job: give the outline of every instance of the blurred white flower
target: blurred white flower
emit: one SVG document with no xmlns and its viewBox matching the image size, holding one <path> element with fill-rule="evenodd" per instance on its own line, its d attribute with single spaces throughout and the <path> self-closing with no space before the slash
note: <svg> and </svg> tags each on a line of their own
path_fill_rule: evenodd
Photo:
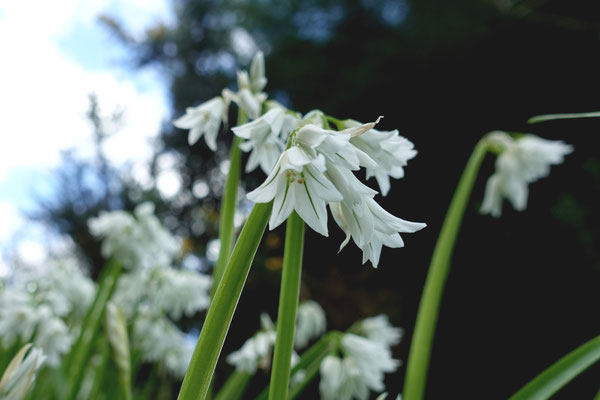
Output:
<svg viewBox="0 0 600 400">
<path fill-rule="evenodd" d="M 11 276 L 7 285 L 0 286 L 0 342 L 3 347 L 9 347 L 18 342 L 31 342 L 42 348 L 47 358 L 47 364 L 55 366 L 60 363 L 61 356 L 69 351 L 85 314 L 94 296 L 95 286 L 89 277 L 85 276 L 77 265 L 66 260 L 66 261 L 50 265 L 45 269 L 21 270 Z M 69 321 L 70 329 L 64 322 Z"/>
<path fill-rule="evenodd" d="M 320 389 L 321 396 L 324 400 L 333 399 L 349 400 L 354 399 L 364 400 L 369 399 L 369 391 L 382 392 L 385 388 L 383 381 L 385 373 L 390 373 L 396 371 L 401 362 L 392 358 L 390 346 L 398 343 L 401 333 L 399 329 L 391 326 L 385 316 L 381 315 L 358 322 L 351 330 L 360 334 L 348 333 L 344 334 L 340 342 L 340 357 L 332 354 L 324 359 L 320 367 L 321 378 Z"/>
<path fill-rule="evenodd" d="M 319 304 L 314 301 L 305 301 L 299 304 L 297 312 L 295 336 L 294 339 L 296 348 L 304 348 L 311 340 L 320 336 L 326 331 L 326 318 L 325 313 Z"/>
<path fill-rule="evenodd" d="M 89 228 L 93 235 L 102 239 L 102 254 L 107 258 L 112 257 L 129 269 L 148 268 L 160 266 L 169 266 L 180 249 L 180 243 L 160 222 L 154 214 L 154 207 L 152 203 L 146 202 L 137 206 L 134 211 L 134 216 L 123 211 L 101 212 L 99 216 L 88 221 Z"/>
<path fill-rule="evenodd" d="M 400 328 L 392 326 L 389 322 L 387 315 L 381 314 L 374 317 L 366 318 L 360 322 L 359 327 L 360 334 L 368 339 L 389 347 L 393 346 L 399 343 L 403 335 L 403 330 Z"/>
<path fill-rule="evenodd" d="M 45 360 L 45 356 L 42 350 L 36 347 L 32 348 L 31 344 L 27 344 L 14 356 L 4 372 L 0 380 L 0 398 L 8 400 L 20 400 L 25 398 L 33 385 L 35 381 L 37 372 Z M 30 348 L 31 349 L 27 355 L 25 355 Z"/>
<path fill-rule="evenodd" d="M 532 135 L 528 135 L 515 139 L 504 132 L 497 131 L 489 134 L 488 139 L 490 143 L 499 147 L 501 151 L 496 160 L 496 171 L 487 181 L 484 198 L 480 211 L 485 214 L 490 214 L 495 217 L 500 217 L 502 210 L 502 202 L 504 198 L 508 199 L 516 210 L 521 211 L 525 210 L 528 198 L 529 184 L 549 174 L 550 166 L 562 163 L 565 156 L 573 151 L 573 147 L 561 141 L 551 141 Z"/>
<path fill-rule="evenodd" d="M 135 319 L 133 324 L 132 345 L 133 349 L 140 352 L 142 359 L 147 362 L 158 363 L 162 365 L 175 377 L 182 378 L 185 374 L 192 356 L 195 345 L 195 342 L 189 340 L 186 334 L 174 325 L 169 319 L 164 316 L 156 315 L 148 310 L 141 310 Z"/>
<path fill-rule="evenodd" d="M 188 140 L 189 145 L 193 145 L 204 135 L 206 143 L 211 150 L 216 151 L 217 147 L 216 140 L 224 116 L 227 111 L 225 101 L 222 97 L 216 97 L 195 107 L 187 107 L 186 114 L 174 121 L 173 125 L 181 129 L 189 129 Z"/>
<path fill-rule="evenodd" d="M 256 372 L 257 367 L 263 368 L 267 369 L 271 362 L 271 355 L 276 339 L 276 331 L 273 323 L 266 313 L 261 314 L 261 330 L 256 333 L 244 343 L 240 349 L 232 353 L 227 356 L 227 362 L 240 370 L 252 374 Z"/>
</svg>

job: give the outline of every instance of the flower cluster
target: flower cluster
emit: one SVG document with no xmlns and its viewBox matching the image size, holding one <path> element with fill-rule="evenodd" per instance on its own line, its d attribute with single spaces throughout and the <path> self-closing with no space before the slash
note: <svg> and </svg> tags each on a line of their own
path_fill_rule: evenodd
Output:
<svg viewBox="0 0 600 400">
<path fill-rule="evenodd" d="M 385 316 L 379 316 L 361 321 L 355 328 L 356 333 L 345 333 L 340 344 L 342 356 L 330 355 L 326 356 L 320 366 L 321 380 L 319 388 L 323 400 L 335 400 L 368 399 L 370 390 L 380 392 L 385 389 L 383 381 L 385 373 L 392 373 L 399 367 L 400 362 L 392 358 L 390 347 L 398 343 L 401 337 L 401 330 L 391 326 Z"/>
<path fill-rule="evenodd" d="M 18 342 L 31 342 L 43 350 L 47 358 L 47 364 L 54 366 L 59 365 L 61 356 L 69 351 L 74 341 L 82 319 L 94 296 L 95 290 L 93 281 L 83 273 L 75 262 L 66 260 L 42 270 L 21 271 L 10 278 L 5 286 L 0 289 L 0 329 L 1 345 L 7 348 Z M 67 319 L 71 326 L 71 330 L 66 324 Z"/>
<path fill-rule="evenodd" d="M 102 254 L 106 257 L 112 257 L 126 268 L 130 270 L 169 266 L 173 259 L 180 249 L 180 242 L 172 236 L 168 230 L 164 228 L 154 214 L 154 207 L 152 203 L 146 202 L 137 206 L 132 215 L 124 211 L 101 212 L 99 216 L 88 221 L 88 225 L 91 233 L 102 240 Z"/>
<path fill-rule="evenodd" d="M 498 131 L 489 134 L 487 139 L 491 145 L 498 147 L 501 151 L 496 161 L 496 171 L 487 181 L 484 198 L 481 208 L 481 212 L 498 218 L 502 211 L 502 202 L 504 198 L 508 199 L 516 210 L 522 211 L 526 208 L 528 196 L 528 185 L 533 182 L 549 174 L 550 166 L 562 163 L 565 156 L 573 151 L 573 147 L 561 141 L 552 141 L 540 138 L 534 135 L 525 135 L 519 138 L 514 138 L 504 132 Z"/>
<path fill-rule="evenodd" d="M 188 316 L 208 308 L 210 301 L 209 293 L 212 282 L 212 277 L 196 272 L 173 267 L 175 257 L 179 250 L 179 240 L 164 227 L 153 213 L 153 207 L 149 202 L 136 207 L 135 217 L 125 212 L 117 211 L 103 214 L 89 223 L 93 233 L 103 237 L 102 247 L 105 256 L 115 258 L 131 269 L 119 278 L 114 298 L 129 324 L 133 326 L 131 340 L 133 350 L 140 352 L 143 360 L 149 362 L 157 362 L 176 377 L 182 377 L 185 373 L 194 349 L 194 342 L 171 321 L 180 319 L 184 314 Z"/>
<path fill-rule="evenodd" d="M 245 342 L 240 349 L 232 353 L 227 357 L 227 361 L 238 369 L 250 373 L 254 373 L 257 368 L 268 369 L 271 362 L 271 355 L 276 339 L 276 332 L 275 325 L 267 314 L 263 313 L 261 316 L 261 329 Z M 305 347 L 310 341 L 320 336 L 325 332 L 326 326 L 326 318 L 323 310 L 318 303 L 311 301 L 306 301 L 299 304 L 296 320 L 295 340 L 294 347 L 298 349 Z M 297 354 L 293 352 L 292 359 L 292 366 L 299 360 Z"/>
<path fill-rule="evenodd" d="M 177 127 L 183 129 L 189 129 L 188 141 L 191 146 L 204 136 L 207 145 L 211 150 L 216 151 L 217 145 L 217 136 L 222 122 L 227 122 L 229 104 L 233 101 L 252 119 L 258 118 L 261 113 L 263 103 L 268 96 L 262 91 L 266 85 L 267 81 L 265 74 L 264 57 L 262 52 L 258 52 L 253 59 L 249 73 L 245 71 L 238 71 L 238 91 L 234 92 L 228 89 L 222 90 L 222 95 L 211 99 L 195 107 L 187 108 L 185 114 L 172 123 Z"/>
<path fill-rule="evenodd" d="M 403 247 L 403 242 L 399 233 L 411 233 L 424 228 L 425 224 L 406 221 L 396 217 L 384 210 L 373 198 L 378 193 L 361 182 L 353 173 L 363 167 L 372 175 L 376 177 L 387 193 L 390 177 L 401 176 L 407 160 L 416 154 L 410 142 L 398 136 L 397 131 L 381 132 L 374 129 L 379 120 L 361 125 L 353 121 L 342 123 L 349 126 L 339 132 L 326 128 L 327 118 L 320 112 L 314 112 L 296 120 L 297 126 L 290 135 L 287 148 L 281 153 L 264 183 L 246 196 L 251 200 L 260 203 L 273 201 L 273 209 L 269 224 L 270 229 L 277 227 L 294 211 L 314 230 L 328 237 L 326 206 L 330 207 L 335 221 L 346 234 L 346 239 L 341 245 L 340 250 L 352 239 L 363 252 L 363 263 L 369 259 L 374 266 L 378 264 L 382 246 Z M 235 134 L 250 138 L 261 122 L 278 129 L 283 123 L 274 124 L 272 114 L 278 109 L 273 109 L 255 121 L 233 129 Z M 282 132 L 276 129 L 269 132 L 272 137 L 280 137 Z M 254 150 L 259 151 L 255 145 Z"/>
</svg>

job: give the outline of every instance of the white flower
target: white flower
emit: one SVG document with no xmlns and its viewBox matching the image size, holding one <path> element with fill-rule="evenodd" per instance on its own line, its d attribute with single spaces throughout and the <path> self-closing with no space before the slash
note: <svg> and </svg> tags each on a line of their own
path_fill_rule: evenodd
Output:
<svg viewBox="0 0 600 400">
<path fill-rule="evenodd" d="M 403 332 L 401 328 L 394 327 L 390 324 L 387 316 L 383 314 L 378 315 L 378 316 L 367 318 L 361 321 L 359 327 L 361 335 L 372 341 L 376 342 L 388 347 L 398 344 L 402 338 Z"/>
<path fill-rule="evenodd" d="M 248 199 L 260 203 L 265 203 L 274 200 L 273 209 L 269 224 L 271 230 L 281 224 L 295 210 L 304 221 L 314 230 L 328 237 L 326 203 L 332 201 L 342 201 L 342 196 L 325 175 L 325 160 L 321 154 L 312 160 L 304 150 L 297 146 L 293 146 L 281 154 L 273 170 L 262 185 L 247 195 Z M 306 137 L 304 142 L 309 143 L 312 138 Z M 317 139 L 315 146 L 320 143 Z"/>
<path fill-rule="evenodd" d="M 398 130 L 388 131 L 380 131 L 372 128 L 363 134 L 352 138 L 351 143 L 366 154 L 377 163 L 377 167 L 367 166 L 366 173 L 367 179 L 375 177 L 379 186 L 383 197 L 388 194 L 390 187 L 390 182 L 389 177 L 396 179 L 401 179 L 404 175 L 404 168 L 409 160 L 415 157 L 417 152 L 414 148 L 414 144 L 407 139 L 399 135 Z M 344 124 L 349 127 L 356 127 L 361 125 L 358 121 L 348 120 Z"/>
<path fill-rule="evenodd" d="M 154 214 L 154 207 L 152 203 L 146 202 L 137 206 L 134 211 L 135 217 L 123 211 L 101 212 L 97 218 L 91 218 L 88 222 L 91 233 L 97 237 L 103 238 L 102 247 L 102 254 L 106 257 L 113 257 L 128 269 L 147 268 L 170 265 L 173 259 L 180 249 L 179 241 L 161 224 Z"/>
<path fill-rule="evenodd" d="M 178 328 L 169 320 L 165 316 L 154 315 L 151 310 L 142 310 L 135 320 L 133 326 L 132 345 L 134 349 L 140 352 L 143 360 L 149 362 L 155 362 L 163 364 L 171 374 L 179 378 L 184 376 L 190 361 L 194 348 L 194 343 L 188 339 L 187 335 Z"/>
<path fill-rule="evenodd" d="M 346 239 L 340 247 L 340 251 L 346 245 L 351 236 L 357 246 L 363 250 L 363 264 L 369 259 L 373 266 L 377 267 L 383 245 L 392 248 L 404 247 L 404 243 L 399 233 L 412 233 L 424 228 L 427 224 L 407 221 L 394 216 L 382 208 L 372 197 L 365 195 L 356 204 L 350 204 L 346 201 L 330 204 L 335 221 L 346 234 Z"/>
<path fill-rule="evenodd" d="M 301 348 L 306 346 L 309 341 L 323 334 L 326 329 L 326 319 L 324 311 L 319 304 L 314 301 L 305 301 L 298 306 L 295 335 L 294 339 L 296 348 Z"/>
<path fill-rule="evenodd" d="M 383 383 L 385 373 L 393 372 L 399 367 L 400 362 L 391 357 L 391 352 L 388 347 L 381 343 L 376 342 L 360 336 L 348 333 L 344 335 L 341 341 L 342 348 L 347 357 L 353 359 L 357 368 L 360 372 L 360 376 L 367 387 L 374 391 L 381 392 L 385 387 Z"/>
<path fill-rule="evenodd" d="M 228 355 L 227 362 L 233 365 L 238 369 L 253 374 L 258 367 L 265 369 L 271 364 L 271 355 L 276 339 L 276 333 L 274 325 L 266 313 L 261 314 L 261 321 L 262 329 L 244 343 L 240 349 Z"/>
<path fill-rule="evenodd" d="M 341 359 L 335 356 L 327 355 L 320 366 L 321 381 L 319 387 L 322 400 L 350 400 L 354 399 L 367 400 L 369 396 L 369 390 L 362 378 L 360 374 L 360 370 L 356 367 L 355 360 L 348 358 Z"/>
<path fill-rule="evenodd" d="M 252 172 L 259 164 L 261 168 L 267 175 L 271 172 L 285 146 L 281 136 L 285 126 L 289 134 L 292 117 L 286 114 L 286 110 L 281 107 L 276 106 L 260 117 L 250 122 L 237 127 L 231 128 L 235 135 L 247 140 L 239 146 L 245 152 L 252 151 L 246 165 L 246 172 Z"/>
<path fill-rule="evenodd" d="M 31 348 L 31 344 L 27 344 L 16 354 L 7 367 L 0 380 L 0 399 L 18 400 L 26 398 L 27 395 L 35 380 L 37 372 L 45 360 L 45 356 L 42 350 L 36 347 L 32 348 L 26 356 L 27 351 Z"/>
<path fill-rule="evenodd" d="M 496 217 L 500 217 L 502 210 L 502 202 L 504 198 L 508 199 L 516 210 L 522 211 L 526 208 L 528 196 L 528 185 L 533 182 L 549 174 L 550 166 L 562 163 L 565 156 L 573 151 L 573 147 L 561 141 L 552 141 L 543 139 L 533 135 L 527 135 L 518 139 L 514 139 L 505 133 L 500 131 L 491 133 L 488 137 L 489 142 L 503 148 L 496 161 L 496 171 L 488 180 L 482 205 L 480 211 Z"/>
<path fill-rule="evenodd" d="M 207 308 L 210 301 L 209 292 L 212 281 L 211 277 L 195 272 L 165 267 L 154 268 L 135 271 L 122 275 L 119 281 L 114 297 L 116 301 L 122 308 L 124 313 L 128 318 L 132 318 L 140 307 L 146 307 L 158 314 L 168 314 L 175 319 L 179 319 L 183 314 L 190 316 Z"/>
<path fill-rule="evenodd" d="M 188 144 L 193 145 L 204 135 L 206 143 L 211 150 L 216 151 L 216 138 L 222 121 L 226 112 L 225 99 L 221 97 L 216 97 L 195 107 L 190 107 L 186 109 L 186 114 L 172 122 L 177 128 L 190 130 L 188 137 Z"/>
</svg>

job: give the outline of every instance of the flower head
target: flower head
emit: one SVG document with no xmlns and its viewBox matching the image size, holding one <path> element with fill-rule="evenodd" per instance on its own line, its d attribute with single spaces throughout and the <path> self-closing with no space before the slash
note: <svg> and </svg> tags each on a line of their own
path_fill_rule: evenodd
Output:
<svg viewBox="0 0 600 400">
<path fill-rule="evenodd" d="M 323 334 L 326 328 L 326 318 L 325 313 L 319 304 L 314 301 L 306 301 L 301 303 L 298 307 L 294 340 L 294 344 L 296 348 L 301 348 L 306 346 L 309 342 L 311 340 Z"/>
<path fill-rule="evenodd" d="M 226 112 L 225 101 L 223 97 L 215 97 L 195 107 L 190 107 L 186 109 L 186 114 L 172 122 L 177 128 L 190 130 L 188 136 L 188 144 L 193 145 L 204 135 L 206 143 L 211 150 L 216 151 L 216 138 L 222 121 Z"/>
<path fill-rule="evenodd" d="M 516 210 L 522 211 L 526 208 L 530 183 L 548 175 L 550 170 L 550 166 L 562 163 L 565 156 L 573 151 L 573 147 L 561 141 L 551 141 L 532 135 L 528 135 L 515 139 L 503 132 L 498 131 L 490 134 L 488 140 L 500 148 L 501 152 L 496 160 L 496 171 L 487 181 L 484 198 L 481 208 L 482 213 L 490 214 L 495 217 L 500 217 L 502 210 L 502 202 L 504 198 L 508 199 Z"/>
</svg>

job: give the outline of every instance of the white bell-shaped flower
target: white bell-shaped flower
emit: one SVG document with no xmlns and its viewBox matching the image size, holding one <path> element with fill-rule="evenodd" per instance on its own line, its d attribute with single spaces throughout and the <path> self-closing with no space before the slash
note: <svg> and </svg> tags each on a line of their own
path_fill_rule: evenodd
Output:
<svg viewBox="0 0 600 400">
<path fill-rule="evenodd" d="M 318 337 L 324 333 L 326 329 L 326 318 L 325 313 L 319 304 L 314 301 L 306 301 L 299 304 L 296 319 L 296 327 L 294 339 L 294 346 L 297 348 L 303 348 L 313 339 Z"/>
<path fill-rule="evenodd" d="M 487 181 L 484 198 L 480 212 L 496 217 L 500 217 L 502 210 L 502 202 L 504 198 L 508 199 L 516 210 L 523 211 L 527 205 L 529 189 L 529 184 L 549 174 L 550 166 L 562 163 L 565 156 L 573 151 L 573 147 L 561 141 L 554 141 L 543 139 L 533 135 L 528 135 L 515 139 L 503 132 L 498 131 L 491 133 L 488 137 L 489 142 L 501 148 L 501 152 L 496 159 L 496 171 Z"/>
<path fill-rule="evenodd" d="M 211 150 L 216 151 L 217 146 L 216 141 L 220 126 L 226 112 L 225 105 L 225 99 L 221 97 L 216 97 L 195 107 L 190 107 L 186 109 L 186 114 L 172 122 L 177 128 L 190 130 L 188 137 L 188 144 L 193 145 L 204 135 L 206 143 Z"/>
</svg>

